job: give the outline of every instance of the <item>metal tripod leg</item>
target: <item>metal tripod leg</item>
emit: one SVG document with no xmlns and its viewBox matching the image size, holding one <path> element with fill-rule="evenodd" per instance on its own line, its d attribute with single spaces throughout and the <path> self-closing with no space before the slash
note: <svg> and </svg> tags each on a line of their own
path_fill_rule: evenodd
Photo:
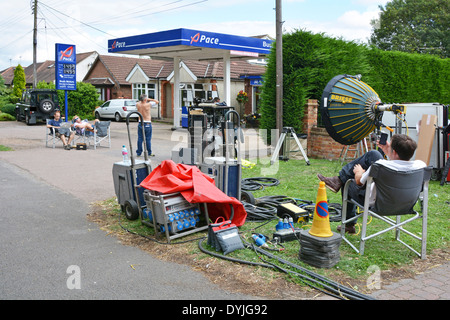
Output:
<svg viewBox="0 0 450 320">
<path fill-rule="evenodd" d="M 284 142 L 286 135 L 285 131 L 284 133 L 283 131 L 278 141 L 274 152 L 271 159 L 271 166 L 274 163 L 279 154 L 280 148 L 281 150 L 282 145 Z"/>
<path fill-rule="evenodd" d="M 283 130 L 282 134 L 280 135 L 280 139 L 278 140 L 273 156 L 272 154 L 271 162 L 271 166 L 275 161 L 278 156 L 279 156 L 279 152 L 282 146 L 282 145 L 285 141 L 286 137 L 286 133 L 288 133 L 292 134 L 308 166 L 310 164 L 309 160 L 303 148 L 300 143 L 296 134 L 293 128 L 288 127 L 284 127 Z"/>
<path fill-rule="evenodd" d="M 301 145 L 297 136 L 294 131 L 293 134 L 292 134 L 302 154 L 308 166 L 309 165 L 310 165 L 309 159 L 308 158 L 304 150 Z"/>
</svg>

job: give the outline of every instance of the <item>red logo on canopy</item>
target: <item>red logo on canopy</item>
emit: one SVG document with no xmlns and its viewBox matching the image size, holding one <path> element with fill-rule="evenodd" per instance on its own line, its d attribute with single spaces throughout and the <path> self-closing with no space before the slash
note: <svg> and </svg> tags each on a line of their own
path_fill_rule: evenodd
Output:
<svg viewBox="0 0 450 320">
<path fill-rule="evenodd" d="M 197 42 L 199 41 L 200 37 L 200 33 L 198 33 L 192 37 L 191 36 L 191 41 L 190 45 L 191 44 L 194 42 L 198 43 Z"/>
</svg>

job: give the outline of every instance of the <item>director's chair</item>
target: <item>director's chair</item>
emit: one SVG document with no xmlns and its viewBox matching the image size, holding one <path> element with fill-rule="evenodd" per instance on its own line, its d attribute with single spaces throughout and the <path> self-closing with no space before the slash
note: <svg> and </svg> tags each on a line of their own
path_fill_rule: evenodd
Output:
<svg viewBox="0 0 450 320">
<path fill-rule="evenodd" d="M 342 239 L 361 255 L 363 255 L 366 241 L 387 232 L 391 230 L 395 230 L 395 239 L 419 256 L 422 260 L 426 258 L 427 229 L 428 199 L 428 188 L 432 167 L 403 172 L 394 170 L 380 164 L 374 163 L 371 167 L 368 179 L 366 183 L 366 188 L 364 204 L 359 203 L 353 199 L 349 198 L 349 187 L 352 180 L 348 180 L 345 185 L 343 191 L 343 199 L 341 225 L 341 233 Z M 360 238 L 359 250 L 350 241 L 345 234 L 345 224 L 355 220 L 362 216 L 362 222 Z M 387 228 L 367 236 L 368 215 L 381 220 L 391 226 Z M 402 232 L 421 242 L 421 248 L 419 252 L 399 238 Z M 419 233 L 415 234 L 405 229 L 405 225 L 420 218 L 422 221 L 421 236 Z M 364 211 L 354 217 L 347 220 L 347 204 L 349 201 Z M 376 196 L 375 204 L 369 208 L 369 197 L 371 188 L 375 182 Z M 418 201 L 420 201 L 421 213 L 413 209 Z M 412 216 L 402 221 L 401 217 L 405 215 Z M 387 216 L 396 216 L 395 220 Z"/>
</svg>

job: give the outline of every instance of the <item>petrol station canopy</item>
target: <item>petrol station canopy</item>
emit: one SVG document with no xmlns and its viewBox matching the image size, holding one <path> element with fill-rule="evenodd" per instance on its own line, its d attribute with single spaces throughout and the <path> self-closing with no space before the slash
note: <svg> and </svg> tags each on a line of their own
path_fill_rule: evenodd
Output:
<svg viewBox="0 0 450 320">
<path fill-rule="evenodd" d="M 249 60 L 253 59 L 264 58 L 270 53 L 273 41 L 259 38 L 247 37 L 180 28 L 172 30 L 158 32 L 119 38 L 108 40 L 108 53 L 114 53 L 127 54 L 143 56 L 148 56 L 154 59 L 162 59 L 164 60 L 173 59 L 175 66 L 180 64 L 181 60 L 224 60 L 224 82 L 225 102 L 231 102 L 230 83 L 230 63 L 231 59 L 244 59 Z M 181 111 L 179 88 L 179 68 L 174 68 L 174 129 L 180 127 Z"/>
<path fill-rule="evenodd" d="M 239 36 L 186 29 L 175 29 L 166 31 L 126 37 L 108 40 L 108 52 L 113 53 L 118 53 L 149 56 L 155 59 L 171 59 L 175 58 L 195 60 L 208 60 L 223 59 L 225 53 L 230 53 L 230 58 L 253 59 L 269 55 L 273 41 L 257 38 Z"/>
</svg>

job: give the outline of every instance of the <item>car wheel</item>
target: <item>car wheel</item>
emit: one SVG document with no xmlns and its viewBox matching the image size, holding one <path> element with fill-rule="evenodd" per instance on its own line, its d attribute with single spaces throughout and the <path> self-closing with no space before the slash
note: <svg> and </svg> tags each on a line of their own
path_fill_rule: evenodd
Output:
<svg viewBox="0 0 450 320">
<path fill-rule="evenodd" d="M 124 209 L 125 215 L 128 220 L 135 220 L 139 218 L 139 209 L 137 203 L 133 200 L 126 200 L 124 204 Z"/>
<path fill-rule="evenodd" d="M 122 121 L 122 118 L 119 113 L 116 113 L 115 116 L 115 121 L 118 122 Z"/>
<path fill-rule="evenodd" d="M 51 100 L 49 99 L 45 99 L 41 101 L 39 105 L 39 108 L 42 113 L 48 114 L 55 110 L 55 103 Z"/>
<path fill-rule="evenodd" d="M 101 117 L 99 113 L 97 112 L 95 112 L 95 119 L 101 120 Z"/>
</svg>

